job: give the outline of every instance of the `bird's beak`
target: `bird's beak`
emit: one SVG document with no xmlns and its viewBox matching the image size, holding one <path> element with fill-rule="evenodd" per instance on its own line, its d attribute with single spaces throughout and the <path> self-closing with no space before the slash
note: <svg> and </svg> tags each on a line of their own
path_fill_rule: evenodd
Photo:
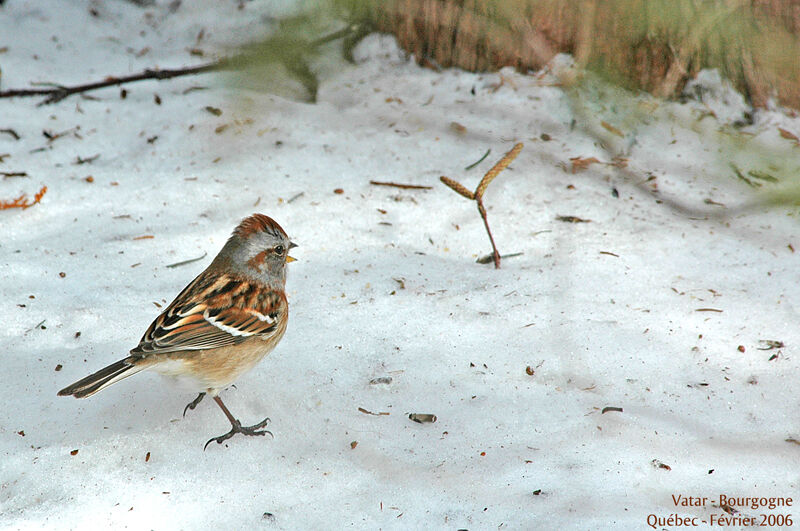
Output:
<svg viewBox="0 0 800 531">
<path fill-rule="evenodd" d="M 286 261 L 286 263 L 290 263 L 298 260 L 291 256 L 287 256 Z M 289 247 L 290 251 L 293 248 L 298 247 L 298 245 L 292 242 L 290 242 Z"/>
</svg>

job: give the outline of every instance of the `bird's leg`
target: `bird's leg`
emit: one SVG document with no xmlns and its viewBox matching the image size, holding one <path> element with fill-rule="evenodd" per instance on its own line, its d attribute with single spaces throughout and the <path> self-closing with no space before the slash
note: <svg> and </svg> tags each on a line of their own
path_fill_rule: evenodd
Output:
<svg viewBox="0 0 800 531">
<path fill-rule="evenodd" d="M 258 424 L 251 426 L 243 427 L 239 420 L 235 419 L 219 397 L 215 395 L 214 399 L 223 412 L 231 423 L 232 429 L 227 433 L 223 435 L 209 439 L 205 445 L 204 450 L 211 442 L 215 441 L 219 444 L 232 437 L 237 433 L 250 436 L 262 436 L 268 434 L 271 436 L 274 434 L 267 430 L 262 430 L 271 419 L 266 418 Z"/>
<path fill-rule="evenodd" d="M 187 410 L 194 410 L 197 405 L 202 401 L 206 393 L 205 392 L 201 392 L 193 401 L 188 404 L 187 405 L 184 410 L 183 415 L 185 417 Z"/>
</svg>

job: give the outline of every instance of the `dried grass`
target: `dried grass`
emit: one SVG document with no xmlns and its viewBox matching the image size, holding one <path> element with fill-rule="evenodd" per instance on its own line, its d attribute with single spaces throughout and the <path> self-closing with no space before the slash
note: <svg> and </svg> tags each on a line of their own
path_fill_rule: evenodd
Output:
<svg viewBox="0 0 800 531">
<path fill-rule="evenodd" d="M 643 89 L 662 97 L 676 96 L 701 68 L 717 68 L 757 106 L 764 106 L 772 95 L 785 105 L 800 109 L 800 45 L 797 36 L 800 31 L 800 0 L 504 0 L 339 0 L 339 8 L 344 7 L 353 20 L 369 23 L 378 30 L 394 34 L 403 48 L 412 53 L 421 64 L 436 67 L 456 66 L 469 71 L 491 71 L 510 65 L 522 71 L 541 69 L 558 52 L 572 53 L 579 64 L 628 88 Z"/>
</svg>

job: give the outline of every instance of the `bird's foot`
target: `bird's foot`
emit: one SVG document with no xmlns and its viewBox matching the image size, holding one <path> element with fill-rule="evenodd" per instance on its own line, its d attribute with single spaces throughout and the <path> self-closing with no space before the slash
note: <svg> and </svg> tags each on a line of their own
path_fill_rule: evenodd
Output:
<svg viewBox="0 0 800 531">
<path fill-rule="evenodd" d="M 229 439 L 238 433 L 248 436 L 263 436 L 268 434 L 272 437 L 274 437 L 270 431 L 262 429 L 270 422 L 270 418 L 266 418 L 257 425 L 242 427 L 240 421 L 236 420 L 232 421 L 232 428 L 230 431 L 223 435 L 209 439 L 204 446 L 204 451 L 210 443 L 215 441 L 220 444 Z"/>
<path fill-rule="evenodd" d="M 187 405 L 184 410 L 183 415 L 185 417 L 187 411 L 190 410 L 194 410 L 198 404 L 202 401 L 206 393 L 205 392 L 201 392 L 193 401 L 188 404 Z"/>
</svg>

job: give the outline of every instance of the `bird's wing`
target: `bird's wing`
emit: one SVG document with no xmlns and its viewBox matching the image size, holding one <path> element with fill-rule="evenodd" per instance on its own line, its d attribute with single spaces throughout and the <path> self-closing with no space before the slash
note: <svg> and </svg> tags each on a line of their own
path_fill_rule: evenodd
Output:
<svg viewBox="0 0 800 531">
<path fill-rule="evenodd" d="M 276 331 L 279 319 L 283 318 L 286 310 L 285 295 L 247 279 L 226 274 L 211 274 L 204 272 L 188 285 L 146 331 L 139 344 L 130 353 L 144 355 L 189 350 L 201 350 L 233 345 L 255 336 L 267 337 Z"/>
</svg>

